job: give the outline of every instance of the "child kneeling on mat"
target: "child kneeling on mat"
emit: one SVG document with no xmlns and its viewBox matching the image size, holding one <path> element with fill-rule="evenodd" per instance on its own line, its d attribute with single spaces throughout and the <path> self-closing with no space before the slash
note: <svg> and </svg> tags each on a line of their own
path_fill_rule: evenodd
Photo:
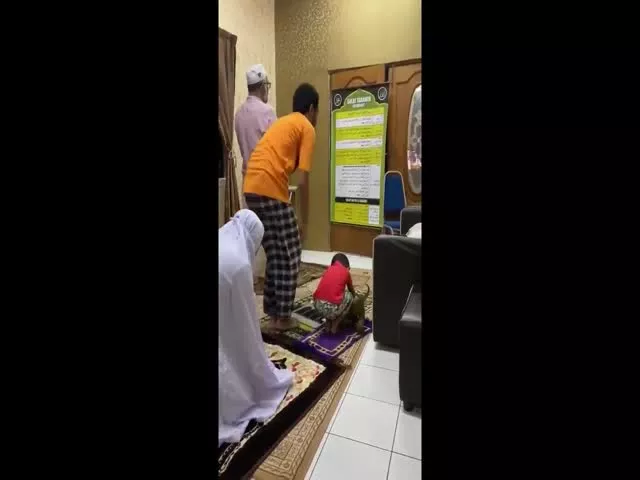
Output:
<svg viewBox="0 0 640 480">
<path fill-rule="evenodd" d="M 351 280 L 349 260 L 345 254 L 337 253 L 333 258 L 330 265 L 323 275 L 317 288 L 313 296 L 314 300 L 314 308 L 325 317 L 329 325 L 329 331 L 333 334 L 335 334 L 342 320 L 349 312 L 356 293 Z"/>
</svg>

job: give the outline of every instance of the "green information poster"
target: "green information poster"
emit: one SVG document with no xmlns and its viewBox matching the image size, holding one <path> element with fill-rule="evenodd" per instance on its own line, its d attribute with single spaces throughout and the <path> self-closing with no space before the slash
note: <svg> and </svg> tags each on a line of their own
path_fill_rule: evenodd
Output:
<svg viewBox="0 0 640 480">
<path fill-rule="evenodd" d="M 385 173 L 385 153 L 388 105 L 388 89 L 385 84 L 363 87 L 334 90 L 331 95 L 332 104 L 331 121 L 331 163 L 330 222 L 381 228 L 382 224 L 381 204 L 384 173 Z"/>
</svg>

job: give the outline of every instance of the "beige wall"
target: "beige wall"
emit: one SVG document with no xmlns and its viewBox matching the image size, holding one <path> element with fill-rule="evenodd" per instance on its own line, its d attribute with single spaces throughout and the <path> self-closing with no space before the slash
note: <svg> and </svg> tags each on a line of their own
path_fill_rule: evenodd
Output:
<svg viewBox="0 0 640 480">
<path fill-rule="evenodd" d="M 365 66 L 375 64 L 421 58 L 421 0 L 275 0 L 275 42 L 278 106 L 279 116 L 291 112 L 291 99 L 296 86 L 303 82 L 312 83 L 320 92 L 320 106 L 313 168 L 310 178 L 310 222 L 305 248 L 329 251 L 329 168 L 330 162 L 329 133 L 329 70 Z"/>
<path fill-rule="evenodd" d="M 275 109 L 276 105 L 276 74 L 274 0 L 219 0 L 219 27 L 237 36 L 235 100 L 234 113 L 245 100 L 248 95 L 245 74 L 250 66 L 260 63 L 264 65 L 272 85 L 269 102 Z M 239 187 L 241 183 L 241 157 L 235 134 L 233 148 L 236 159 L 236 176 Z"/>
<path fill-rule="evenodd" d="M 251 65 L 260 63 L 264 65 L 272 85 L 269 102 L 275 109 L 276 105 L 276 74 L 274 0 L 219 0 L 219 27 L 237 36 L 236 59 L 236 73 L 234 113 L 245 100 L 248 94 L 245 73 Z M 234 135 L 233 149 L 236 160 L 236 178 L 241 192 L 241 172 L 242 160 L 239 149 L 236 136 Z M 260 276 L 264 276 L 265 260 L 264 251 L 261 249 L 256 262 L 257 272 Z"/>
</svg>

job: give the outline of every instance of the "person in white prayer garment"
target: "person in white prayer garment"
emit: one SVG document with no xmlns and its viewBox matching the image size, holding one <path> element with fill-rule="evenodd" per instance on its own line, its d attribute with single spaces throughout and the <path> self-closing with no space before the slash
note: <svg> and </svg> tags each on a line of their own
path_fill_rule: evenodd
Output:
<svg viewBox="0 0 640 480">
<path fill-rule="evenodd" d="M 219 229 L 219 415 L 218 430 L 219 444 L 239 442 L 251 420 L 263 422 L 273 415 L 293 383 L 293 374 L 288 370 L 278 370 L 268 358 L 261 335 L 253 285 L 253 272 L 256 255 L 261 244 L 264 228 L 256 214 L 244 208 Z"/>
</svg>

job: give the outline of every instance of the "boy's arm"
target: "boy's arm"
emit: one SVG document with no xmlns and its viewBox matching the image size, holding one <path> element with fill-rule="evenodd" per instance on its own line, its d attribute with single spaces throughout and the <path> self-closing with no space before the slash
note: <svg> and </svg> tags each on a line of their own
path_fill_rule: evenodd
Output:
<svg viewBox="0 0 640 480">
<path fill-rule="evenodd" d="M 303 131 L 298 156 L 299 162 L 298 167 L 301 171 L 300 180 L 298 187 L 298 193 L 301 204 L 301 224 L 307 226 L 309 203 L 309 172 L 311 171 L 313 152 L 315 144 L 315 129 L 309 124 Z"/>
</svg>

